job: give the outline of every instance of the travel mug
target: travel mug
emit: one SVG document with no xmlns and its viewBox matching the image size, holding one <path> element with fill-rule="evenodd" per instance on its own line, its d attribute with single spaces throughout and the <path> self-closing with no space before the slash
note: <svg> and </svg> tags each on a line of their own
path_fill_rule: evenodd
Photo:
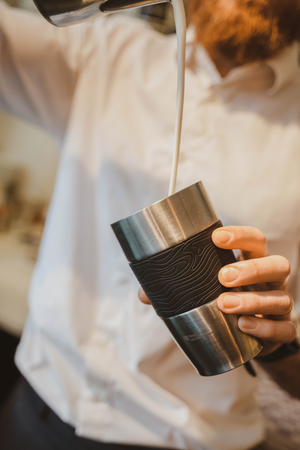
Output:
<svg viewBox="0 0 300 450">
<path fill-rule="evenodd" d="M 238 319 L 237 315 L 227 315 L 220 311 L 215 301 L 221 293 L 232 290 L 221 285 L 218 279 L 218 272 L 224 266 L 236 261 L 233 252 L 216 247 L 211 239 L 212 232 L 223 225 L 214 208 L 202 183 L 199 182 L 155 203 L 113 224 L 112 228 L 129 262 L 131 268 L 159 316 L 170 330 L 175 341 L 201 376 L 209 376 L 226 372 L 246 363 L 260 352 L 262 347 L 258 340 L 240 331 L 237 324 Z"/>
</svg>

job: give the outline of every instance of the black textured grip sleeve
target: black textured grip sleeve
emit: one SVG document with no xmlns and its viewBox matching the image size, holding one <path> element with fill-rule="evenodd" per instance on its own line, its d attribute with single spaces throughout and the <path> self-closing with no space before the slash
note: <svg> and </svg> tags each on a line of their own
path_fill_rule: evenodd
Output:
<svg viewBox="0 0 300 450">
<path fill-rule="evenodd" d="M 217 298 L 221 293 L 229 290 L 220 284 L 218 280 L 218 272 L 224 266 L 236 261 L 233 252 L 216 247 L 212 241 L 211 236 L 214 229 L 221 227 L 223 223 L 219 221 L 208 228 L 196 235 L 172 247 L 142 261 L 131 264 L 131 268 L 159 316 L 163 318 L 171 317 L 191 310 Z"/>
</svg>

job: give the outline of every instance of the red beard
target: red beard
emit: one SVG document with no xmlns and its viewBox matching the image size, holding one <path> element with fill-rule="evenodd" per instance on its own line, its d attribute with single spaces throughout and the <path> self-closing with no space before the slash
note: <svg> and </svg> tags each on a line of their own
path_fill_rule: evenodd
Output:
<svg viewBox="0 0 300 450">
<path fill-rule="evenodd" d="M 229 60 L 234 61 L 238 64 L 242 64 L 271 58 L 277 55 L 282 49 L 291 44 L 300 37 L 300 0 L 189 0 L 189 21 L 195 25 L 196 35 L 196 41 L 201 43 L 210 52 L 217 52 Z"/>
</svg>

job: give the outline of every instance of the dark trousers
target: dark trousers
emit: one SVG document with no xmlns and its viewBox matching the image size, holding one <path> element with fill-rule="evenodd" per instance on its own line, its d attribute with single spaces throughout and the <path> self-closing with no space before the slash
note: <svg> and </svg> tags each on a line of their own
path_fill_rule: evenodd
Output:
<svg viewBox="0 0 300 450">
<path fill-rule="evenodd" d="M 20 373 L 14 363 L 14 355 L 20 339 L 0 329 L 0 365 L 1 369 L 0 376 L 0 407 L 7 397 L 9 393 L 20 376 Z M 1 449 L 1 443 L 0 446 Z"/>
<path fill-rule="evenodd" d="M 149 450 L 151 447 L 143 447 L 131 445 L 125 445 L 101 443 L 80 437 L 76 436 L 74 428 L 64 423 L 43 401 L 23 378 L 4 404 L 0 410 L 0 446 L 1 450 L 131 450 Z"/>
</svg>

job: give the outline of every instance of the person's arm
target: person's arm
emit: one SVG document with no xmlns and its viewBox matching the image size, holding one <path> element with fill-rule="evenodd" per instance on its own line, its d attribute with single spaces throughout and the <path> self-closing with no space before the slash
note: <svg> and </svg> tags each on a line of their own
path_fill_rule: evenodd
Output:
<svg viewBox="0 0 300 450">
<path fill-rule="evenodd" d="M 83 41 L 85 30 L 85 26 L 76 26 L 60 29 L 51 25 L 38 14 L 31 13 L 8 7 L 0 0 L 0 109 L 18 116 L 44 128 L 57 138 L 62 139 L 68 119 L 76 83 L 84 55 Z"/>
<path fill-rule="evenodd" d="M 290 272 L 290 264 L 283 256 L 268 256 L 265 237 L 257 228 L 231 226 L 231 227 L 220 228 L 214 231 L 212 238 L 216 246 L 226 249 L 241 249 L 242 260 L 224 267 L 219 271 L 219 280 L 224 286 L 232 288 L 247 286 L 251 286 L 251 291 L 228 292 L 221 295 L 218 299 L 218 306 L 224 313 L 240 315 L 238 326 L 244 332 L 262 339 L 264 347 L 260 355 L 271 354 L 283 344 L 291 342 L 296 338 L 296 328 L 291 319 L 291 313 L 293 306 L 293 300 L 286 291 L 286 282 Z M 294 396 L 300 398 L 300 353 L 272 363 L 261 364 L 281 387 Z M 144 292 L 140 288 L 139 293 L 140 300 L 145 303 L 150 303 Z"/>
<path fill-rule="evenodd" d="M 300 351 L 298 354 L 281 359 L 277 361 L 265 363 L 259 363 L 264 370 L 270 375 L 277 384 L 285 390 L 291 395 L 299 399 L 300 399 Z"/>
<path fill-rule="evenodd" d="M 265 357 L 258 357 L 258 361 L 262 368 L 285 390 L 295 397 L 300 398 L 300 353 L 299 349 L 300 343 L 300 319 L 298 314 L 293 311 L 292 316 L 292 320 L 296 327 L 297 331 L 297 339 L 290 344 L 281 346 L 276 352 L 273 352 Z"/>
</svg>

